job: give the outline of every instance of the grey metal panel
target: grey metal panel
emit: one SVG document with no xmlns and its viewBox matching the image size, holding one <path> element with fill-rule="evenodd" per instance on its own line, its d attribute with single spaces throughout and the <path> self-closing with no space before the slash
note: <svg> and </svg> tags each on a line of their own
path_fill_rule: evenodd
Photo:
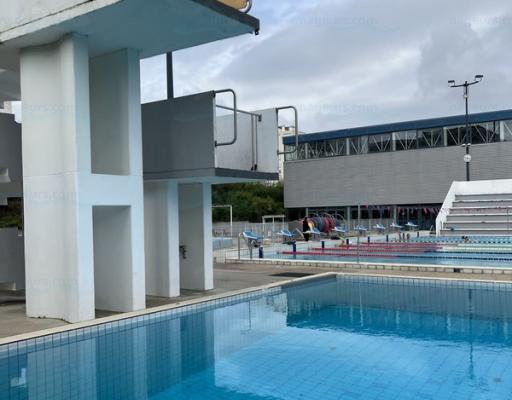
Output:
<svg viewBox="0 0 512 400">
<path fill-rule="evenodd" d="M 452 182 L 465 180 L 465 166 L 463 161 L 464 149 L 460 147 L 445 147 L 443 148 L 402 151 L 289 162 L 285 163 L 285 207 L 289 208 L 358 205 L 377 205 L 442 203 Z M 472 159 L 471 168 L 472 180 L 512 178 L 512 142 L 497 143 L 471 146 Z"/>
<path fill-rule="evenodd" d="M 215 168 L 214 121 L 214 97 L 212 92 L 205 93 L 145 104 L 142 107 L 143 155 L 144 174 L 148 175 L 177 173 L 181 171 L 190 171 Z"/>
<path fill-rule="evenodd" d="M 182 180 L 200 178 L 208 178 L 204 181 L 216 180 L 213 178 L 232 178 L 240 182 L 263 180 L 271 181 L 278 180 L 279 176 L 277 173 L 270 173 L 255 171 L 250 171 L 234 169 L 218 168 L 212 168 L 208 169 L 200 169 L 188 171 L 167 172 L 159 173 L 144 173 L 144 180 L 156 180 L 175 179 Z"/>
<path fill-rule="evenodd" d="M 8 228 L 6 229 L 0 229 L 0 284 L 5 283 L 14 283 L 17 289 L 25 289 L 24 249 L 24 240 L 22 236 L 19 236 L 17 228 Z"/>
<path fill-rule="evenodd" d="M 0 113 L 0 200 L 9 197 L 22 197 L 22 163 L 21 140 L 21 125 L 15 122 L 14 116 L 10 114 L 4 114 Z"/>
<path fill-rule="evenodd" d="M 259 110 L 253 112 L 262 116 L 261 121 L 256 122 L 256 128 L 253 137 L 252 124 L 252 117 L 246 114 L 239 113 L 237 125 L 238 131 L 238 138 L 235 144 L 229 146 L 217 147 L 216 152 L 217 167 L 226 169 L 249 170 L 253 167 L 253 163 L 257 165 L 258 171 L 268 173 L 278 173 L 279 166 L 277 153 L 278 147 L 278 125 L 276 108 Z M 223 142 L 233 139 L 233 114 L 217 117 L 216 122 L 216 138 L 218 142 Z"/>
</svg>

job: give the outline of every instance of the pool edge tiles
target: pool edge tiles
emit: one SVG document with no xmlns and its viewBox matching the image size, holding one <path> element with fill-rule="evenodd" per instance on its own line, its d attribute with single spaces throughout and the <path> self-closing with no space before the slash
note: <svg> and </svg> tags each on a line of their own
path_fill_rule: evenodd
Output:
<svg viewBox="0 0 512 400">
<path fill-rule="evenodd" d="M 337 279 L 359 280 L 365 282 L 370 282 L 398 284 L 410 284 L 413 286 L 421 281 L 423 287 L 425 286 L 431 285 L 435 287 L 439 287 L 439 284 L 448 285 L 453 287 L 486 289 L 512 291 L 512 282 L 508 281 L 485 280 L 444 277 L 429 277 L 415 276 L 383 275 L 344 273 L 337 273 Z"/>
<path fill-rule="evenodd" d="M 491 266 L 449 265 L 419 264 L 393 263 L 389 263 L 381 262 L 375 263 L 347 261 L 335 261 L 327 260 L 319 261 L 315 260 L 271 259 L 226 259 L 226 263 L 231 264 L 262 264 L 269 265 L 330 268 L 335 267 L 339 268 L 352 269 L 385 270 L 422 272 L 437 272 L 456 273 L 456 271 L 472 274 L 512 275 L 512 268 L 508 267 Z"/>
<path fill-rule="evenodd" d="M 282 288 L 289 287 L 303 283 L 326 279 L 333 279 L 337 277 L 337 272 L 327 272 L 310 276 L 291 279 L 258 286 L 221 293 L 161 306 L 149 308 L 133 312 L 117 314 L 112 316 L 62 326 L 8 337 L 0 338 L 0 358 L 9 353 L 9 347 L 23 343 L 27 345 L 46 344 L 55 340 L 61 340 L 67 336 L 67 340 L 84 340 L 96 334 L 104 334 L 108 331 L 124 327 L 128 329 L 139 324 L 147 324 L 153 320 L 157 322 L 159 318 L 173 316 L 180 317 L 185 313 L 200 312 L 225 305 L 234 304 L 241 301 L 269 294 L 279 293 Z"/>
</svg>

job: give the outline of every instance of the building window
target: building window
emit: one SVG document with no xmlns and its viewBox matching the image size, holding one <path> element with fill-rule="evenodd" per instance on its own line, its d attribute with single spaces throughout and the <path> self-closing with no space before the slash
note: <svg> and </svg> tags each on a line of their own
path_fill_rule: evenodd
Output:
<svg viewBox="0 0 512 400">
<path fill-rule="evenodd" d="M 299 145 L 297 153 L 297 159 L 302 160 L 307 159 L 307 143 L 299 143 Z"/>
<path fill-rule="evenodd" d="M 485 122 L 487 123 L 476 124 L 471 126 L 471 136 L 473 144 L 480 144 L 493 143 L 499 141 L 499 123 L 497 124 L 494 122 Z"/>
<path fill-rule="evenodd" d="M 342 156 L 346 155 L 346 141 L 345 137 L 340 139 L 335 139 L 327 140 L 325 146 L 326 157 L 329 157 Z"/>
<path fill-rule="evenodd" d="M 292 161 L 297 159 L 297 154 L 295 151 L 295 145 L 284 145 L 285 157 L 285 161 Z"/>
<path fill-rule="evenodd" d="M 505 120 L 500 122 L 502 122 L 502 128 L 503 132 L 502 133 L 504 142 L 505 141 L 512 141 L 512 120 Z"/>
<path fill-rule="evenodd" d="M 418 148 L 432 148 L 439 147 L 443 146 L 443 129 L 438 128 L 434 129 L 421 130 L 417 132 Z"/>
<path fill-rule="evenodd" d="M 353 137 L 349 138 L 350 148 L 349 146 L 350 155 L 366 154 L 368 151 L 368 137 L 366 136 L 356 136 L 358 137 Z"/>
<path fill-rule="evenodd" d="M 464 144 L 465 140 L 465 129 L 466 128 L 457 126 L 458 127 L 449 127 L 447 130 L 447 145 L 450 146 L 460 146 Z"/>
<path fill-rule="evenodd" d="M 391 134 L 380 134 L 378 135 L 373 135 L 369 136 L 368 141 L 368 153 L 386 152 L 391 151 Z"/>
<path fill-rule="evenodd" d="M 394 147 L 396 151 L 416 149 L 417 147 L 417 131 L 403 131 L 394 133 L 394 142 L 395 146 Z"/>
<path fill-rule="evenodd" d="M 315 159 L 324 157 L 325 151 L 325 142 L 323 141 L 316 141 L 312 142 L 308 142 L 307 144 L 306 157 L 308 159 Z"/>
</svg>

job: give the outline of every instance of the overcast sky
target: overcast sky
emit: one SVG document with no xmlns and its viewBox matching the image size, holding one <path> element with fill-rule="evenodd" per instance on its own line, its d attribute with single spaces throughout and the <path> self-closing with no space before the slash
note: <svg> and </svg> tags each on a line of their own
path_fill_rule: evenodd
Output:
<svg viewBox="0 0 512 400">
<path fill-rule="evenodd" d="M 240 98 L 240 108 L 251 110 L 294 104 L 300 109 L 301 131 L 311 132 L 458 114 L 464 111 L 461 89 L 449 89 L 447 79 L 468 80 L 480 73 L 485 75 L 483 82 L 473 87 L 470 99 L 470 112 L 477 112 L 512 108 L 512 2 L 507 0 L 297 0 L 254 0 L 253 15 L 261 19 L 261 32 L 259 36 L 248 35 L 176 52 L 174 58 L 175 96 L 228 87 L 236 89 Z M 163 57 L 156 57 L 142 62 L 142 94 L 144 102 L 165 98 L 165 66 Z"/>
</svg>

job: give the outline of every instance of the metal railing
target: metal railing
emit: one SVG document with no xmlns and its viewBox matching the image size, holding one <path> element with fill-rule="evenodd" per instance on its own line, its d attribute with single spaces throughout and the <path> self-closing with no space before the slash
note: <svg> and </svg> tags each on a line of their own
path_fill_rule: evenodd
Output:
<svg viewBox="0 0 512 400">
<path fill-rule="evenodd" d="M 262 114 L 251 112 L 244 110 L 226 106 L 216 104 L 216 107 L 220 109 L 231 111 L 235 114 L 242 114 L 247 115 L 251 117 L 251 140 L 252 146 L 251 153 L 252 157 L 251 170 L 257 170 L 258 160 L 258 123 L 261 122 L 263 117 Z M 227 145 L 234 144 L 234 142 L 229 144 L 217 144 L 217 146 Z M 236 121 L 238 122 L 238 117 Z"/>
<path fill-rule="evenodd" d="M 289 253 L 295 249 L 300 252 L 309 252 L 321 246 L 323 241 L 330 246 L 344 243 L 348 240 L 357 253 L 354 257 L 359 262 L 360 257 L 359 246 L 369 242 L 385 242 L 389 241 L 398 242 L 405 242 L 422 235 L 428 236 L 428 232 L 415 232 L 397 231 L 384 234 L 373 232 L 360 233 L 352 232 L 346 237 L 341 237 L 336 240 L 331 239 L 331 235 L 327 234 L 313 237 L 307 242 L 303 240 L 303 236 L 299 231 L 290 229 L 295 235 L 293 240 L 284 237 L 279 233 L 281 228 L 277 226 L 273 230 L 269 229 L 263 229 L 262 224 L 245 224 L 247 230 L 262 238 L 258 246 L 250 247 L 244 238 L 242 232 L 234 231 L 233 236 L 229 236 L 228 229 L 215 229 L 215 234 L 216 246 L 214 246 L 214 262 L 220 264 L 225 263 L 229 260 L 236 260 L 280 257 L 283 252 Z"/>
<path fill-rule="evenodd" d="M 299 131 L 298 112 L 297 108 L 293 106 L 283 106 L 285 107 L 280 107 L 276 108 L 277 116 L 279 119 L 279 112 L 283 110 L 288 110 L 290 109 L 294 111 L 295 127 L 295 145 L 294 150 L 285 151 L 281 152 L 280 153 L 279 149 L 277 153 L 279 157 L 281 155 L 286 155 L 296 153 L 298 152 L 299 144 Z M 278 141 L 279 139 L 279 134 L 278 136 Z"/>
<path fill-rule="evenodd" d="M 217 142 L 217 140 L 215 140 L 215 145 L 216 147 L 233 145 L 237 141 L 238 135 L 238 118 L 237 101 L 237 97 L 236 92 L 232 89 L 222 89 L 224 90 L 220 90 L 214 91 L 215 96 L 218 94 L 227 93 L 231 93 L 233 96 L 233 106 L 232 111 L 233 109 L 234 127 L 234 136 L 232 140 L 227 142 Z"/>
</svg>

